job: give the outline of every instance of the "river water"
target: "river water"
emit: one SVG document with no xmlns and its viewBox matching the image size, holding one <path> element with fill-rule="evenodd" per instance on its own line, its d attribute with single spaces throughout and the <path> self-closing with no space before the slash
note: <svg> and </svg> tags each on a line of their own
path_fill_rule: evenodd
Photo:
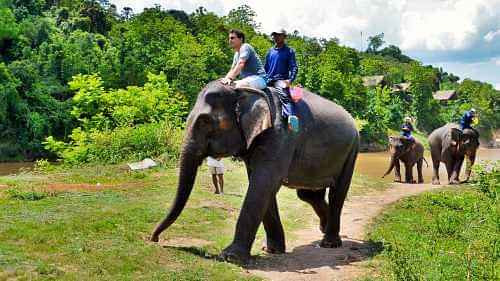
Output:
<svg viewBox="0 0 500 281">
<path fill-rule="evenodd" d="M 388 168 L 390 156 L 388 152 L 378 152 L 374 153 L 360 153 L 357 160 L 356 167 L 356 172 L 362 174 L 372 177 L 376 177 L 380 178 Z M 18 173 L 24 170 L 31 170 L 35 164 L 31 162 L 21 162 L 19 163 L 0 163 L 0 176 L 14 174 Z M 478 152 L 477 161 L 491 160 L 500 160 L 500 149 L 485 149 L 481 148 Z M 431 158 L 428 152 L 427 152 L 425 157 L 429 163 L 429 167 L 427 168 L 424 162 L 423 171 L 425 182 L 430 182 L 432 175 L 432 165 Z M 441 164 L 440 174 L 441 180 L 446 179 L 446 172 L 443 164 Z M 393 172 L 385 178 L 388 182 L 393 180 Z M 416 166 L 414 169 L 414 176 L 416 180 Z M 402 172 L 404 176 L 404 170 L 402 167 Z"/>
</svg>

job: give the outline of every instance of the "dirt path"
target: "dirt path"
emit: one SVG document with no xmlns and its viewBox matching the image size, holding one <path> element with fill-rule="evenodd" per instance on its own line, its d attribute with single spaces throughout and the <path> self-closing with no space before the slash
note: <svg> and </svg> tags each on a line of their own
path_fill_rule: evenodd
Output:
<svg viewBox="0 0 500 281">
<path fill-rule="evenodd" d="M 370 253 L 370 245 L 362 240 L 365 232 L 365 228 L 373 218 L 377 216 L 385 206 L 405 197 L 440 187 L 428 184 L 420 185 L 395 184 L 384 192 L 352 197 L 345 203 L 342 217 L 341 234 L 343 241 L 343 247 L 335 249 L 325 249 L 318 246 L 322 235 L 317 226 L 316 219 L 313 227 L 301 230 L 295 233 L 295 240 L 286 242 L 288 252 L 284 255 L 274 255 L 257 259 L 256 264 L 249 269 L 250 273 L 272 280 L 352 280 L 360 276 L 363 272 L 362 262 L 368 258 Z"/>
</svg>

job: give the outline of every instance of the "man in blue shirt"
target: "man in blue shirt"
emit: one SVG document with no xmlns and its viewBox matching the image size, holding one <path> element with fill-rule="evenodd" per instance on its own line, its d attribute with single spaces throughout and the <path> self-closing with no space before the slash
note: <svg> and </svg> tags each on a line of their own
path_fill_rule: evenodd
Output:
<svg viewBox="0 0 500 281">
<path fill-rule="evenodd" d="M 266 72 L 268 81 L 268 85 L 276 87 L 279 91 L 279 97 L 282 104 L 282 116 L 288 120 L 288 126 L 291 131 L 298 132 L 299 128 L 298 118 L 295 114 L 294 105 L 290 96 L 290 85 L 295 80 L 298 70 L 294 50 L 285 45 L 286 31 L 282 29 L 272 33 L 271 35 L 276 45 L 267 52 L 264 68 Z"/>
<path fill-rule="evenodd" d="M 460 121 L 460 126 L 462 130 L 467 129 L 472 129 L 471 125 L 476 114 L 476 111 L 473 107 L 470 111 L 466 111 L 464 115 L 462 117 Z"/>
</svg>

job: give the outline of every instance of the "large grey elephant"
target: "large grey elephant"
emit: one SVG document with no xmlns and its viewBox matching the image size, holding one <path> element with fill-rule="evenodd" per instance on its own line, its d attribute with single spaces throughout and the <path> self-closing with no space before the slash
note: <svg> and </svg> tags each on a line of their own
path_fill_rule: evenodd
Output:
<svg viewBox="0 0 500 281">
<path fill-rule="evenodd" d="M 424 183 L 422 171 L 423 161 L 426 161 L 424 157 L 424 146 L 416 139 L 414 143 L 403 136 L 391 136 L 389 139 L 390 150 L 391 156 L 390 165 L 383 177 L 387 176 L 395 167 L 395 182 L 401 182 L 400 161 L 404 163 L 405 167 L 405 183 L 415 183 L 413 176 L 413 167 L 416 163 L 417 167 L 418 183 Z"/>
<path fill-rule="evenodd" d="M 475 161 L 476 151 L 479 146 L 479 133 L 474 129 L 468 129 L 460 130 L 458 125 L 453 123 L 449 123 L 435 130 L 429 135 L 428 139 L 430 146 L 433 165 L 433 173 L 432 184 L 440 184 L 439 171 L 440 162 L 443 162 L 446 166 L 449 184 L 456 184 L 460 183 L 459 178 L 459 174 L 465 157 L 467 157 L 466 177 L 466 181 L 470 180 L 471 168 Z"/>
<path fill-rule="evenodd" d="M 280 103 L 275 93 L 271 95 L 249 88 L 234 89 L 215 81 L 210 83 L 201 91 L 193 108 L 188 117 L 186 132 L 181 154 L 179 180 L 176 198 L 166 217 L 158 224 L 151 237 L 150 241 L 159 241 L 159 234 L 172 224 L 180 214 L 184 207 L 192 189 L 198 167 L 206 156 L 219 157 L 236 156 L 242 158 L 247 168 L 249 184 L 237 222 L 233 241 L 221 254 L 221 258 L 231 262 L 244 263 L 248 261 L 257 230 L 262 221 L 265 229 L 267 245 L 264 250 L 273 253 L 285 253 L 285 237 L 278 210 L 276 195 L 282 184 L 297 189 L 298 197 L 311 205 L 319 217 L 324 236 L 321 243 L 321 247 L 338 247 L 342 244 L 339 234 L 341 210 L 349 188 L 359 147 L 359 135 L 352 116 L 340 106 L 317 95 L 304 90 L 303 99 L 295 105 L 300 122 L 300 131 L 296 134 L 289 132 L 281 116 Z M 328 204 L 325 200 L 326 188 L 329 188 Z"/>
</svg>

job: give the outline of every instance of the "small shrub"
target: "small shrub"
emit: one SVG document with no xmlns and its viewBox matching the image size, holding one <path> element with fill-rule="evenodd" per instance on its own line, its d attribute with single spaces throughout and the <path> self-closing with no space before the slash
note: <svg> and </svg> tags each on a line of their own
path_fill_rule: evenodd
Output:
<svg viewBox="0 0 500 281">
<path fill-rule="evenodd" d="M 475 165 L 474 169 L 475 173 L 474 182 L 476 187 L 487 196 L 493 200 L 498 201 L 500 192 L 500 161 L 496 161 L 494 162 L 487 162 L 481 165 Z"/>
<path fill-rule="evenodd" d="M 51 196 L 52 195 L 46 192 L 40 192 L 32 190 L 30 191 L 25 191 L 14 189 L 9 189 L 5 191 L 8 197 L 8 198 L 26 201 L 36 201 L 41 200 L 49 196 Z"/>
</svg>

